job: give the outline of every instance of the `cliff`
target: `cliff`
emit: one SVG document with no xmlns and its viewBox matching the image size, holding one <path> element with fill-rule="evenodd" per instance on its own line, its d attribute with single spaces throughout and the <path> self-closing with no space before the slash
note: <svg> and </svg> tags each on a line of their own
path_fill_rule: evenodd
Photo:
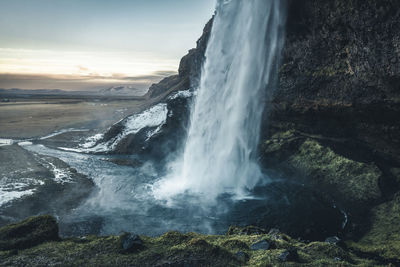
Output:
<svg viewBox="0 0 400 267">
<path fill-rule="evenodd" d="M 398 245 L 396 238 L 400 231 L 399 227 L 391 223 L 399 217 L 398 202 L 400 183 L 400 119 L 400 23 L 399 2 L 390 0 L 374 1 L 341 0 L 329 1 L 304 0 L 289 2 L 289 10 L 286 37 L 278 88 L 268 103 L 269 108 L 262 134 L 262 160 L 265 166 L 286 178 L 309 184 L 332 200 L 347 213 L 349 220 L 342 235 L 346 239 L 361 240 L 361 245 L 353 246 L 365 252 L 374 252 L 381 256 L 398 258 Z"/>
<path fill-rule="evenodd" d="M 400 137 L 400 2 L 393 0 L 335 0 L 329 1 L 307 0 L 290 0 L 288 4 L 288 16 L 285 46 L 283 52 L 277 89 L 267 103 L 260 145 L 260 161 L 269 173 L 277 177 L 309 186 L 320 196 L 333 203 L 347 216 L 338 240 L 332 238 L 322 242 L 308 242 L 296 240 L 276 230 L 271 231 L 242 229 L 231 229 L 227 235 L 215 236 L 170 232 L 157 238 L 128 236 L 90 237 L 59 240 L 50 239 L 40 245 L 19 251 L 14 248 L 4 248 L 0 255 L 1 262 L 17 266 L 29 262 L 37 265 L 58 263 L 71 264 L 77 262 L 86 265 L 137 265 L 174 266 L 197 265 L 233 266 L 237 265 L 308 266 L 395 266 L 400 264 Z M 197 43 L 197 48 L 190 51 L 181 61 L 178 75 L 168 77 L 151 87 L 146 98 L 165 99 L 171 92 L 193 88 L 197 86 L 212 21 L 206 25 L 203 35 Z M 127 239 L 138 245 L 134 250 L 124 250 L 124 243 Z M 186 101 L 177 111 L 188 112 Z M 8 229 L 2 228 L 0 234 L 7 233 Z M 179 125 L 171 123 L 171 131 Z M 170 139 L 160 134 L 159 138 Z"/>
<path fill-rule="evenodd" d="M 178 75 L 170 76 L 165 78 L 158 83 L 151 85 L 148 91 L 144 97 L 147 98 L 153 98 L 161 96 L 164 97 L 174 91 L 186 90 L 197 86 L 199 79 L 201 71 L 202 64 L 204 60 L 204 56 L 208 41 L 212 26 L 212 18 L 204 27 L 202 36 L 198 40 L 196 44 L 196 48 L 189 50 L 188 54 L 181 59 L 178 71 Z"/>
</svg>

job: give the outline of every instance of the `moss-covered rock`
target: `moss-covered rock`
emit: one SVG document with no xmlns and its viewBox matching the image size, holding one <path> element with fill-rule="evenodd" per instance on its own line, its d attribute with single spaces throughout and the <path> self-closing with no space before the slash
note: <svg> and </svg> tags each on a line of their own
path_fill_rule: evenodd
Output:
<svg viewBox="0 0 400 267">
<path fill-rule="evenodd" d="M 372 163 L 369 164 L 355 161 L 337 154 L 329 148 L 316 141 L 311 139 L 306 139 L 300 146 L 298 151 L 289 158 L 288 162 L 307 177 L 310 177 L 312 183 L 321 186 L 321 188 L 334 193 L 340 199 L 354 203 L 360 204 L 369 203 L 378 200 L 381 196 L 381 192 L 379 186 L 379 180 L 382 174 L 376 165 Z"/>
<path fill-rule="evenodd" d="M 66 239 L 42 243 L 35 246 L 17 251 L 13 250 L 0 251 L 0 266 L 47 266 L 51 265 L 74 266 L 209 266 L 380 266 L 380 261 L 363 258 L 334 244 L 319 242 L 306 243 L 291 238 L 285 234 L 272 231 L 268 234 L 246 233 L 243 229 L 242 234 L 220 235 L 205 235 L 194 233 L 169 232 L 159 237 L 152 237 L 140 236 L 142 244 L 141 250 L 121 251 L 121 243 L 127 235 L 102 237 L 92 236 Z M 268 249 L 252 250 L 251 245 L 261 241 L 272 244 Z M 38 224 L 29 230 L 35 233 L 44 225 Z M 292 252 L 296 257 L 282 257 Z M 36 217 L 27 221 L 36 221 Z M 53 220 L 50 216 L 46 218 Z"/>
<path fill-rule="evenodd" d="M 42 216 L 32 217 L 19 223 L 13 224 L 0 228 L 0 250 L 4 250 L 21 249 L 27 248 L 46 242 L 51 241 L 55 241 L 59 239 L 58 232 L 58 226 L 55 219 L 53 217 L 46 215 Z"/>
<path fill-rule="evenodd" d="M 334 200 L 349 208 L 355 208 L 376 203 L 382 197 L 382 193 L 379 184 L 382 174 L 379 168 L 372 162 L 362 162 L 344 156 L 336 152 L 322 142 L 316 137 L 301 134 L 293 130 L 289 131 L 279 132 L 264 142 L 264 158 L 267 162 L 266 165 L 281 171 L 288 175 L 297 179 L 302 179 L 319 190 L 330 194 Z"/>
<path fill-rule="evenodd" d="M 367 233 L 357 242 L 351 241 L 347 242 L 348 245 L 355 250 L 360 252 L 372 255 L 378 255 L 388 261 L 392 261 L 400 264 L 400 193 L 397 193 L 391 201 L 379 205 L 372 209 L 371 226 Z"/>
</svg>

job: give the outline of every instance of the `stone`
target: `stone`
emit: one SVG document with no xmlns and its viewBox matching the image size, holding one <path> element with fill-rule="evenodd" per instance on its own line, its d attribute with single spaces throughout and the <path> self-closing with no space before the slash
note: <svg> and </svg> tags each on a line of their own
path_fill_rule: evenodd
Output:
<svg viewBox="0 0 400 267">
<path fill-rule="evenodd" d="M 333 237 L 329 237 L 325 239 L 326 244 L 327 243 L 336 245 L 337 243 L 341 241 L 340 238 L 339 238 L 336 236 L 331 236 Z"/>
<path fill-rule="evenodd" d="M 45 242 L 54 241 L 58 241 L 59 237 L 58 235 L 59 231 L 57 223 L 55 218 L 51 216 L 47 215 L 32 217 L 21 222 L 15 224 L 11 224 L 0 228 L 0 250 L 4 250 L 23 249 L 32 247 L 40 244 Z"/>
<path fill-rule="evenodd" d="M 143 242 L 139 236 L 135 234 L 129 233 L 125 233 L 127 234 L 122 235 L 121 239 L 121 243 L 123 251 L 130 252 L 138 250 L 143 247 Z"/>
<path fill-rule="evenodd" d="M 236 258 L 241 262 L 245 262 L 249 260 L 249 255 L 242 251 L 238 251 L 235 255 Z"/>
<path fill-rule="evenodd" d="M 296 261 L 298 260 L 298 256 L 297 249 L 295 248 L 290 248 L 282 252 L 278 257 L 278 259 L 283 262 L 290 261 Z"/>
<path fill-rule="evenodd" d="M 252 250 L 267 250 L 271 247 L 270 246 L 269 242 L 265 240 L 260 240 L 262 241 L 259 241 L 251 245 L 250 248 Z"/>
</svg>

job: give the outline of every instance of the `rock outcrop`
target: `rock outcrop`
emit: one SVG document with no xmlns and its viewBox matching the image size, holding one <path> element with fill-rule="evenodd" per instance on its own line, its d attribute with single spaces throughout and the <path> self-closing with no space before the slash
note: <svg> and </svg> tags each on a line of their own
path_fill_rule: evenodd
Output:
<svg viewBox="0 0 400 267">
<path fill-rule="evenodd" d="M 390 0 L 376 1 L 343 0 L 328 1 L 306 0 L 299 1 L 293 0 L 289 4 L 286 39 L 280 71 L 279 85 L 272 98 L 268 100 L 268 113 L 262 133 L 261 156 L 265 167 L 279 173 L 284 177 L 308 184 L 332 199 L 347 213 L 349 220 L 343 235 L 354 240 L 362 239 L 357 247 L 366 252 L 375 252 L 386 259 L 393 258 L 398 247 L 394 244 L 398 230 L 387 226 L 400 215 L 396 205 L 400 186 L 397 171 L 400 165 L 400 21 L 399 2 Z"/>
<path fill-rule="evenodd" d="M 13 224 L 0 228 L 0 250 L 4 251 L 8 251 L 16 249 L 24 249 L 32 247 L 40 244 L 46 242 L 59 240 L 58 231 L 58 226 L 55 219 L 56 218 L 46 215 L 44 216 L 32 217 L 21 222 Z"/>
<path fill-rule="evenodd" d="M 190 89 L 195 87 L 198 85 L 201 72 L 202 65 L 204 61 L 204 56 L 211 30 L 212 26 L 212 18 L 204 28 L 202 36 L 198 39 L 197 43 L 196 48 L 189 50 L 188 54 L 181 59 L 178 71 L 178 75 L 170 76 L 165 78 L 158 83 L 151 85 L 148 91 L 145 96 L 145 98 L 157 98 L 164 97 L 172 92 L 177 91 Z"/>
</svg>

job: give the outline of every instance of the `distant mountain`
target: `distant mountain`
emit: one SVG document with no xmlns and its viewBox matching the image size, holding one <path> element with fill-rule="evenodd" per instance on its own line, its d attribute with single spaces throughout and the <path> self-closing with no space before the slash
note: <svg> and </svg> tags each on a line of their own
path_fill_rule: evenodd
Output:
<svg viewBox="0 0 400 267">
<path fill-rule="evenodd" d="M 120 85 L 122 86 L 115 86 L 97 91 L 102 95 L 117 96 L 136 96 L 142 91 L 138 89 L 131 86 L 124 86 Z"/>
<path fill-rule="evenodd" d="M 68 91 L 57 89 L 18 89 L 20 88 L 4 89 L 0 88 L 0 97 L 24 96 L 43 95 L 54 95 L 71 96 L 69 95 L 80 96 L 125 96 L 130 97 L 135 96 L 139 96 L 142 94 L 142 90 L 135 88 L 131 86 L 114 86 L 112 87 L 106 88 L 98 90 L 84 91 Z"/>
<path fill-rule="evenodd" d="M 29 94 L 27 95 L 40 94 L 47 94 L 45 95 L 52 94 L 60 94 L 67 93 L 69 92 L 58 89 L 38 89 L 32 90 L 15 88 L 9 89 L 4 89 L 0 88 L 0 94 L 20 95 Z"/>
</svg>

